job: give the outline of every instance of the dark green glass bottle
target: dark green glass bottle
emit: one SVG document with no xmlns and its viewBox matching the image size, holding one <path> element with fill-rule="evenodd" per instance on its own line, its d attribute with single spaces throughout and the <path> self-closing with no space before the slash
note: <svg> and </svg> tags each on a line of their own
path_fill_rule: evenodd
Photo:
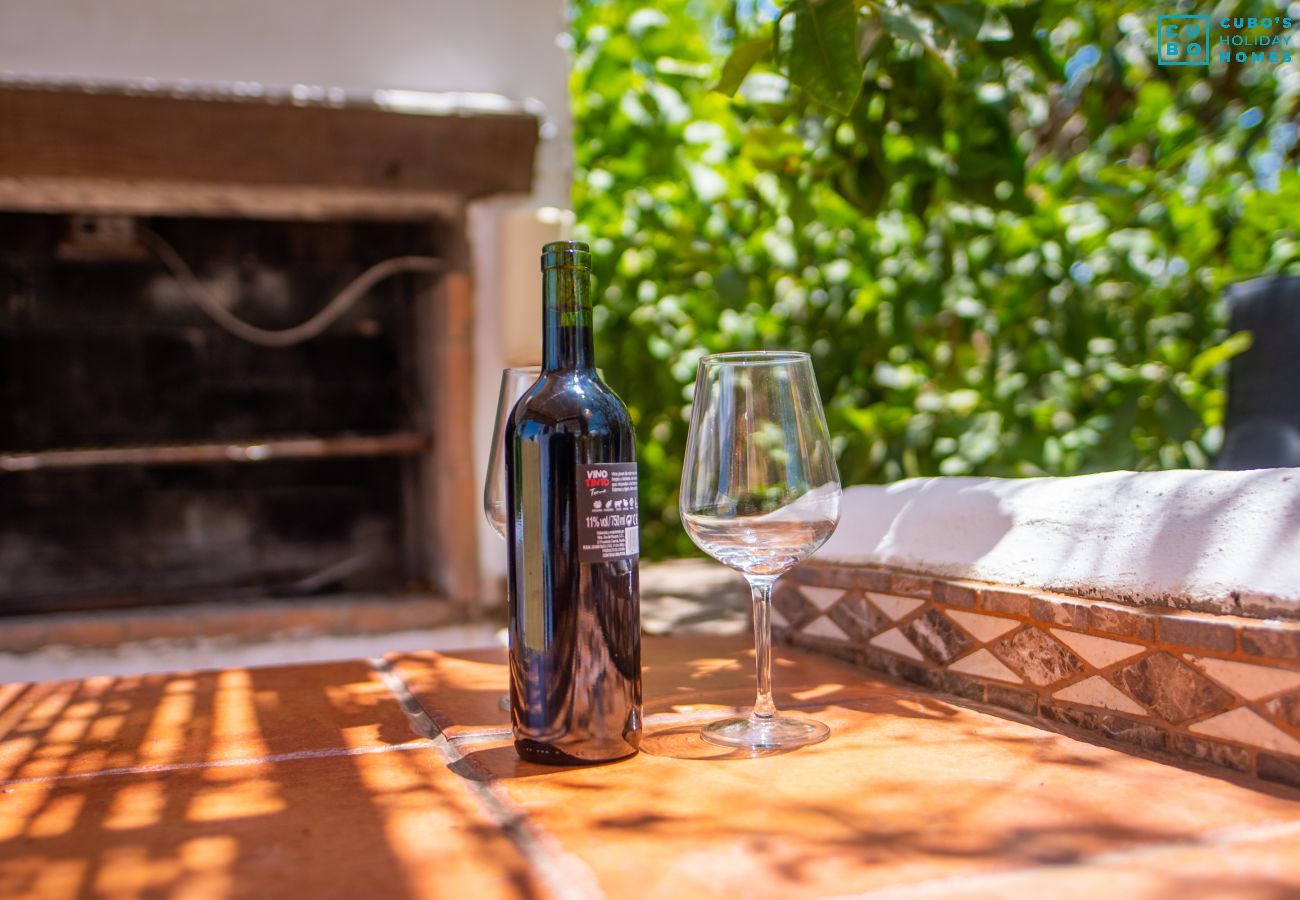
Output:
<svg viewBox="0 0 1300 900">
<path fill-rule="evenodd" d="M 642 737 L 638 570 L 639 534 L 634 434 L 627 408 L 596 374 L 593 348 L 590 252 L 586 245 L 575 241 L 546 244 L 542 253 L 544 320 L 542 375 L 516 405 L 505 430 L 507 478 L 512 720 L 516 750 L 525 760 L 553 764 L 581 764 L 615 760 L 635 753 Z"/>
</svg>

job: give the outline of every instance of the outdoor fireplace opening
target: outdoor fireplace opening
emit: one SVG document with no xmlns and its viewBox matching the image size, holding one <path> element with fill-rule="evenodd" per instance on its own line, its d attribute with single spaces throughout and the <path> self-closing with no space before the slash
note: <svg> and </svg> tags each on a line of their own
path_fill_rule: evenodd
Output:
<svg viewBox="0 0 1300 900">
<path fill-rule="evenodd" d="M 156 234 L 191 270 L 209 296 L 232 314 L 262 328 L 282 329 L 304 322 L 368 267 L 395 257 L 438 257 L 439 234 L 429 223 L 264 221 L 211 218 L 113 218 L 18 213 L 0 215 L 0 510 L 0 614 L 273 596 L 306 596 L 332 591 L 430 591 L 420 560 L 428 551 L 421 471 L 434 413 L 422 388 L 417 300 L 440 276 L 428 273 L 399 274 L 378 282 L 319 336 L 285 347 L 263 347 L 229 333 L 195 302 L 193 287 L 162 261 L 148 238 Z"/>
</svg>

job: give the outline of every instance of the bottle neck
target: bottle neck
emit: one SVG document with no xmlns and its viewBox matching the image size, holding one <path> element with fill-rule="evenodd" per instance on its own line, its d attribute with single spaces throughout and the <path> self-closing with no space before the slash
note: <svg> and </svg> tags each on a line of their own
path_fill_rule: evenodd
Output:
<svg viewBox="0 0 1300 900">
<path fill-rule="evenodd" d="M 590 271 L 586 268 L 564 266 L 543 269 L 543 370 L 547 372 L 572 369 L 587 370 L 594 368 L 594 360 Z"/>
</svg>

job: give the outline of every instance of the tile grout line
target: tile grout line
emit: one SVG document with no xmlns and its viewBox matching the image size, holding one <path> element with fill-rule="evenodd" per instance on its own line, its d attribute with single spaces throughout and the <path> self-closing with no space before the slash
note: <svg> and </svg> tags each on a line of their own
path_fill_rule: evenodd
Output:
<svg viewBox="0 0 1300 900">
<path fill-rule="evenodd" d="M 751 705 L 744 705 L 689 712 L 657 712 L 643 717 L 645 726 L 666 726 L 705 723 L 721 718 L 738 714 L 750 709 Z M 446 739 L 455 746 L 471 746 L 495 742 L 509 737 L 512 733 L 508 727 L 499 727 L 452 735 L 445 735 Z M 814 710 L 828 706 L 867 702 L 874 698 L 873 693 L 860 696 L 837 697 L 832 700 L 811 700 L 780 704 L 779 711 L 797 711 Z M 923 691 L 904 690 L 895 695 L 891 695 L 891 699 L 923 699 L 933 696 Z"/>
<path fill-rule="evenodd" d="M 862 893 L 842 896 L 840 900 L 903 900 L 947 897 L 956 889 L 1012 888 L 1017 882 L 1026 881 L 1048 873 L 1078 873 L 1115 864 L 1153 862 L 1166 855 L 1204 848 L 1224 848 L 1300 835 L 1300 821 L 1293 820 L 1208 832 L 1185 841 L 1169 842 L 1104 852 L 1065 863 L 1037 865 L 998 872 L 969 874 L 875 889 Z"/>
<path fill-rule="evenodd" d="M 330 748 L 289 752 L 259 757 L 236 758 L 221 760 L 203 760 L 184 763 L 168 763 L 152 765 L 118 767 L 87 772 L 11 779 L 0 781 L 0 788 L 85 780 L 103 777 L 161 774 L 187 771 L 281 763 L 303 760 L 350 757 L 427 749 L 428 745 L 424 740 L 394 745 L 382 745 L 347 748 Z"/>
<path fill-rule="evenodd" d="M 0 789 L 33 785 L 82 781 L 102 777 L 116 777 L 134 775 L 151 775 L 217 768 L 224 768 L 330 758 L 340 758 L 428 749 L 430 739 L 416 728 L 420 740 L 410 743 L 343 748 L 328 748 L 289 752 L 264 756 L 135 766 L 124 766 L 78 773 L 6 779 L 0 781 Z M 651 714 L 644 719 L 647 725 L 689 724 L 708 721 L 748 707 L 729 707 L 705 712 L 675 713 L 667 712 Z M 508 737 L 511 733 L 508 727 L 447 737 L 438 731 L 441 738 L 456 746 L 466 746 L 492 742 Z M 783 705 L 783 709 L 808 709 L 826 705 L 826 701 L 802 701 Z M 837 702 L 855 702 L 865 698 L 839 698 Z M 428 727 L 438 730 L 430 719 Z M 410 712 L 403 707 L 405 714 L 410 718 Z M 922 692 L 909 692 L 918 696 Z"/>
<path fill-rule="evenodd" d="M 491 783 L 461 776 L 469 791 L 479 802 L 489 818 L 516 849 L 551 894 L 562 900 L 596 900 L 605 896 L 594 874 L 586 864 L 543 833 Z M 449 770 L 458 775 L 456 768 L 467 764 L 467 759 L 427 713 L 402 677 L 393 670 L 387 659 L 378 658 L 367 661 L 397 700 L 416 734 L 428 740 L 441 757 Z"/>
</svg>

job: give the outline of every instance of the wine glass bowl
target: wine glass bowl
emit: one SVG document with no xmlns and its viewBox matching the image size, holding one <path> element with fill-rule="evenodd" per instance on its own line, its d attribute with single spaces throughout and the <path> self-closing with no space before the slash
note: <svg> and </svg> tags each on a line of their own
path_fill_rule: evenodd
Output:
<svg viewBox="0 0 1300 900">
<path fill-rule="evenodd" d="M 838 521 L 842 491 L 810 356 L 786 350 L 713 354 L 702 359 L 698 368 L 680 495 L 680 513 L 689 536 L 705 553 L 746 576 L 753 592 L 758 695 L 750 715 L 721 720 L 703 728 L 704 739 L 723 745 L 754 750 L 786 749 L 823 740 L 830 732 L 823 723 L 778 715 L 772 700 L 770 620 L 772 586 L 779 577 L 814 552 L 832 534 Z"/>
<path fill-rule="evenodd" d="M 541 366 L 507 368 L 502 371 L 493 435 L 484 487 L 483 506 L 485 517 L 498 536 L 503 542 L 506 538 L 506 510 L 507 504 L 504 437 L 507 421 L 520 397 L 539 379 L 541 371 Z M 498 700 L 498 706 L 505 711 L 510 710 L 510 698 L 508 693 Z"/>
<path fill-rule="evenodd" d="M 493 435 L 484 487 L 483 504 L 486 519 L 500 538 L 505 541 L 506 515 L 506 496 L 504 446 L 505 424 L 519 399 L 540 377 L 541 366 L 529 366 L 503 369 L 502 374 Z"/>
</svg>

